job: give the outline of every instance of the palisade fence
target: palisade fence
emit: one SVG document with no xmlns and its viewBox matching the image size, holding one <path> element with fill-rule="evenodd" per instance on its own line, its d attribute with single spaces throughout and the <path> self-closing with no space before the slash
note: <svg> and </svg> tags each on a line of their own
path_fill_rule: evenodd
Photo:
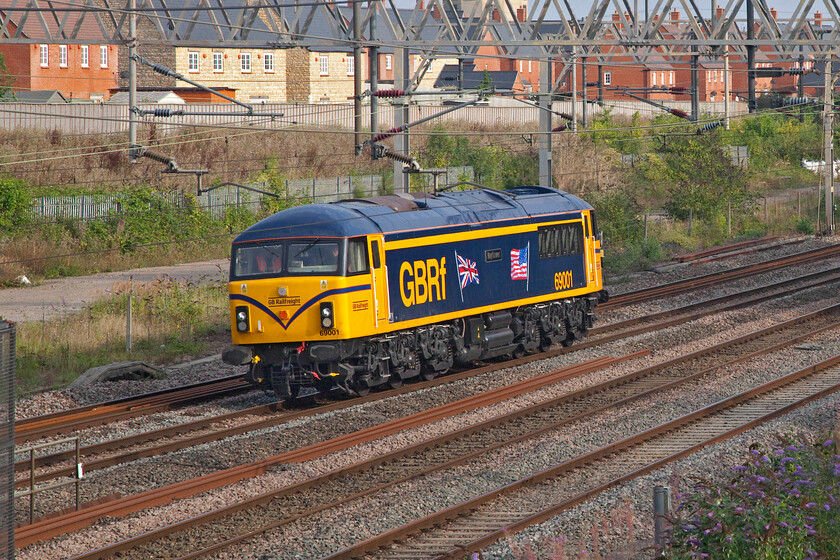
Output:
<svg viewBox="0 0 840 560">
<path fill-rule="evenodd" d="M 215 114 L 235 111 L 239 108 L 227 103 L 212 104 L 162 105 L 142 104 L 140 109 L 183 109 L 211 114 L 196 116 L 181 116 L 168 118 L 142 117 L 139 128 L 141 140 L 153 130 L 156 135 L 177 132 L 182 128 L 193 126 L 249 126 L 272 129 L 309 128 L 352 129 L 354 121 L 353 104 L 304 104 L 272 103 L 256 106 L 256 112 L 282 113 L 284 117 L 247 117 L 243 109 L 241 116 Z M 31 128 L 77 134 L 110 134 L 128 132 L 129 105 L 107 104 L 46 104 L 0 103 L 0 128 L 10 130 L 17 128 Z M 454 122 L 463 121 L 487 125 L 538 127 L 540 108 L 508 100 L 509 106 L 471 106 L 440 116 L 435 122 Z M 604 108 L 592 102 L 587 105 L 587 114 L 592 115 L 608 110 L 615 115 L 631 116 L 635 113 L 645 116 L 663 114 L 662 110 L 640 101 L 605 101 Z M 432 116 L 452 105 L 410 105 L 409 110 L 409 122 Z M 379 126 L 383 131 L 394 127 L 394 105 L 380 103 L 378 111 Z M 705 102 L 701 104 L 701 113 L 717 116 L 723 116 L 724 102 Z M 668 107 L 691 111 L 691 102 L 656 101 Z M 571 101 L 560 101 L 553 104 L 554 111 L 572 114 Z M 732 101 L 730 109 L 732 116 L 747 113 L 746 104 Z M 362 107 L 362 123 L 370 123 L 370 105 Z M 582 115 L 582 104 L 578 102 L 578 116 Z"/>
<path fill-rule="evenodd" d="M 291 180 L 285 180 L 281 195 L 290 206 L 298 202 L 313 202 L 324 203 L 350 198 L 361 198 L 379 195 L 383 190 L 383 181 L 380 175 L 363 175 Z M 30 210 L 33 218 L 51 221 L 62 219 L 100 219 L 112 214 L 122 214 L 125 194 L 87 195 L 46 197 L 35 199 Z M 265 195 L 235 186 L 223 186 L 195 196 L 195 204 L 215 218 L 222 218 L 228 209 L 241 207 L 255 213 L 259 211 Z M 451 184 L 461 180 L 472 181 L 474 177 L 473 167 L 449 167 L 439 178 L 439 185 Z M 189 195 L 183 192 L 157 193 L 160 199 L 180 208 L 190 206 Z M 249 187 L 265 190 L 269 190 L 264 183 L 251 183 Z M 431 181 L 425 174 L 416 178 L 420 181 Z"/>
<path fill-rule="evenodd" d="M 12 560 L 14 556 L 14 420 L 15 415 L 14 404 L 14 397 L 16 332 L 14 324 L 0 321 L 0 429 L 3 433 L 0 437 L 0 560 Z"/>
</svg>

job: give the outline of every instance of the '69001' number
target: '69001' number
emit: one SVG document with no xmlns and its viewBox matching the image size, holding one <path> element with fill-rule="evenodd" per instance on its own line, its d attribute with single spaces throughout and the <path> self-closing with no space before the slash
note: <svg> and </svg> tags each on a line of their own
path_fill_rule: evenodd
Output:
<svg viewBox="0 0 840 560">
<path fill-rule="evenodd" d="M 571 271 L 563 271 L 555 273 L 554 278 L 554 284 L 556 290 L 564 290 L 572 288 L 573 282 L 573 276 Z"/>
</svg>

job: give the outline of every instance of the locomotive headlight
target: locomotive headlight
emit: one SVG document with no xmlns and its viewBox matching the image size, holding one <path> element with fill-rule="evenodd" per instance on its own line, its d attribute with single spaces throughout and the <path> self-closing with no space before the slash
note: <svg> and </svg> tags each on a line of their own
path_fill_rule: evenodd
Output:
<svg viewBox="0 0 840 560">
<path fill-rule="evenodd" d="M 240 332 L 245 332 L 249 331 L 249 311 L 247 306 L 237 306 L 235 309 L 235 316 L 237 331 Z"/>
<path fill-rule="evenodd" d="M 334 324 L 333 307 L 333 302 L 322 302 L 320 305 L 320 322 L 322 328 L 327 329 L 333 328 Z"/>
</svg>

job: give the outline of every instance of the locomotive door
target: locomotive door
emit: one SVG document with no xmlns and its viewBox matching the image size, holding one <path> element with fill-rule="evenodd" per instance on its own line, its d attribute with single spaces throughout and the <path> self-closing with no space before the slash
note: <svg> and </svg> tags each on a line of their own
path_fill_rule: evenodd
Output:
<svg viewBox="0 0 840 560">
<path fill-rule="evenodd" d="M 594 239 L 591 220 L 591 214 L 587 212 L 583 214 L 585 254 L 585 261 L 587 284 L 591 283 L 596 281 Z"/>
<path fill-rule="evenodd" d="M 384 254 L 384 236 L 369 236 L 368 239 L 371 262 L 371 274 L 374 314 L 374 324 L 378 329 L 380 321 L 388 322 L 389 314 L 389 308 L 387 282 L 387 277 Z"/>
</svg>

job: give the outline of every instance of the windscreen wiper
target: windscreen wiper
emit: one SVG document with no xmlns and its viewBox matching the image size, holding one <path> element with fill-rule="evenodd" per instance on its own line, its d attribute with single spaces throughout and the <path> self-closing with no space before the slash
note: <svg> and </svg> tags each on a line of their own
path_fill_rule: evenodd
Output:
<svg viewBox="0 0 840 560">
<path fill-rule="evenodd" d="M 307 245 L 296 254 L 295 257 L 296 258 L 320 242 L 321 240 L 322 239 L 318 238 L 314 240 L 314 241 Z"/>
</svg>

